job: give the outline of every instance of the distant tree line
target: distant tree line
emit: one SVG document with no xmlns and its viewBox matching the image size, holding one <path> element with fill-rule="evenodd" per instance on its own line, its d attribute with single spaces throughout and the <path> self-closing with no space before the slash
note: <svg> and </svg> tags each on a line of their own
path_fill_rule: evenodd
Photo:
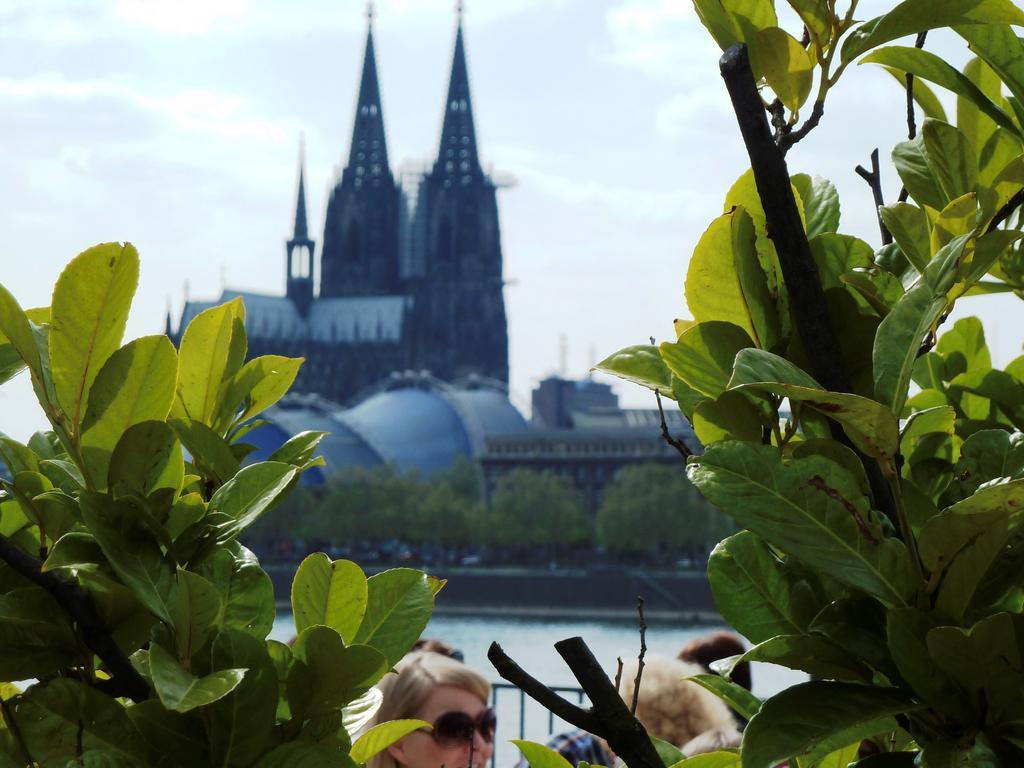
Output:
<svg viewBox="0 0 1024 768">
<path fill-rule="evenodd" d="M 470 552 L 496 563 L 536 560 L 592 560 L 596 548 L 604 551 L 611 560 L 644 555 L 648 561 L 701 554 L 735 529 L 731 522 L 701 498 L 680 468 L 654 464 L 623 467 L 607 487 L 595 520 L 587 514 L 570 480 L 550 472 L 516 469 L 499 478 L 486 505 L 477 466 L 467 459 L 428 479 L 411 472 L 399 472 L 389 466 L 370 469 L 344 469 L 331 476 L 325 487 L 299 489 L 279 508 L 263 518 L 251 531 L 250 542 L 264 557 L 289 559 L 319 548 L 333 549 L 337 554 L 389 559 L 404 555 L 415 560 L 427 553 L 439 559 L 458 559 Z"/>
</svg>

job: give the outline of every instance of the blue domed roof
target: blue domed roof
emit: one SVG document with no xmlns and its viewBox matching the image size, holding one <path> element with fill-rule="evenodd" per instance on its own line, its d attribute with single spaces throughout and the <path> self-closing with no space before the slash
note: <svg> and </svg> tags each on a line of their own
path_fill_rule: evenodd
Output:
<svg viewBox="0 0 1024 768">
<path fill-rule="evenodd" d="M 500 389 L 474 382 L 471 388 L 451 386 L 421 373 L 393 377 L 377 391 L 352 408 L 345 409 L 314 395 L 289 395 L 263 415 L 271 422 L 250 432 L 245 439 L 259 446 L 252 458 L 262 460 L 291 436 L 308 429 L 331 432 L 321 444 L 321 453 L 327 461 L 327 467 L 306 473 L 304 482 L 318 484 L 324 482 L 324 475 L 346 467 L 371 467 L 389 463 L 401 471 L 414 470 L 425 476 L 449 468 L 459 456 L 476 456 L 483 451 L 486 436 L 522 432 L 528 428 L 525 420 Z"/>
</svg>

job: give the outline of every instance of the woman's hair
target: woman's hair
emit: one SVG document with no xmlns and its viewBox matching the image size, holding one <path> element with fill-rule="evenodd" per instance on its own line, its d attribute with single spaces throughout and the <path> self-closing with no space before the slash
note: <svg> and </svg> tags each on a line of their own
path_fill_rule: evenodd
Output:
<svg viewBox="0 0 1024 768">
<path fill-rule="evenodd" d="M 369 726 L 388 721 L 413 717 L 437 686 L 450 685 L 473 693 L 486 703 L 490 695 L 490 685 L 484 677 L 463 663 L 440 653 L 429 651 L 412 651 L 395 665 L 395 672 L 387 674 L 377 686 L 383 694 L 383 702 Z M 396 762 L 385 749 L 367 763 L 367 768 L 396 768 Z"/>
<path fill-rule="evenodd" d="M 746 648 L 738 635 L 723 631 L 717 631 L 694 639 L 682 649 L 678 657 L 683 660 L 696 663 L 709 670 L 711 663 L 734 655 L 744 654 Z M 750 691 L 752 687 L 750 667 L 749 662 L 742 662 L 733 669 L 731 675 L 731 680 Z"/>
<path fill-rule="evenodd" d="M 714 729 L 733 727 L 733 720 L 729 710 L 718 697 L 696 684 L 684 678 L 705 672 L 699 665 L 667 657 L 649 656 L 645 658 L 635 715 L 651 735 L 680 747 L 703 732 Z M 620 694 L 627 704 L 632 705 L 637 662 L 633 660 L 624 666 L 619 685 Z"/>
</svg>

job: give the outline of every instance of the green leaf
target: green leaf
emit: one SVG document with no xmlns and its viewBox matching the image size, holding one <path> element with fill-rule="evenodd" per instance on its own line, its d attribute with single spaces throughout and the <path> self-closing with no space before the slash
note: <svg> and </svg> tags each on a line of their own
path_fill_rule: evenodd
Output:
<svg viewBox="0 0 1024 768">
<path fill-rule="evenodd" d="M 938 710 L 954 718 L 964 720 L 970 717 L 970 709 L 964 700 L 963 694 L 937 665 L 928 650 L 925 639 L 928 631 L 936 625 L 928 615 L 914 608 L 901 608 L 888 611 L 886 630 L 890 652 L 902 678 L 922 700 Z"/>
<path fill-rule="evenodd" d="M 218 485 L 222 485 L 234 476 L 239 470 L 239 461 L 232 453 L 229 446 L 221 437 L 200 421 L 189 419 L 169 419 L 168 423 L 191 455 L 193 462 L 201 472 Z"/>
<path fill-rule="evenodd" d="M 908 203 L 898 202 L 890 205 L 880 206 L 879 213 L 883 222 L 910 263 L 919 272 L 923 272 L 932 257 L 930 246 L 930 225 L 925 210 Z"/>
<path fill-rule="evenodd" d="M 201 564 L 199 571 L 204 577 L 210 580 L 219 591 L 224 604 L 223 624 L 225 628 L 240 630 L 262 640 L 271 630 L 275 616 L 274 592 L 272 582 L 252 552 L 236 542 L 229 547 L 218 549 Z"/>
<path fill-rule="evenodd" d="M 940 186 L 936 175 L 930 163 L 923 135 L 919 134 L 915 139 L 897 144 L 892 151 L 892 160 L 903 184 L 913 199 L 922 206 L 926 205 L 941 211 L 951 199 Z"/>
<path fill-rule="evenodd" d="M 649 736 L 661 761 L 662 765 L 667 766 L 676 764 L 686 758 L 681 750 L 673 744 L 653 736 Z"/>
<path fill-rule="evenodd" d="M 780 336 L 779 319 L 775 304 L 767 288 L 765 274 L 758 259 L 754 224 L 749 214 L 740 206 L 715 219 L 699 240 L 691 259 L 685 286 L 687 305 L 697 322 L 723 321 L 741 327 L 759 348 L 771 348 Z"/>
<path fill-rule="evenodd" d="M 242 363 L 231 352 L 235 318 L 244 318 L 244 305 L 239 297 L 229 302 L 203 311 L 190 322 L 181 339 L 179 353 L 179 372 L 175 402 L 172 411 L 173 416 L 191 419 L 211 427 L 223 380 L 234 375 L 235 371 L 230 369 L 229 362 Z"/>
<path fill-rule="evenodd" d="M 94 488 L 103 489 L 106 485 L 111 455 L 122 436 L 129 427 L 148 420 L 162 421 L 168 414 L 173 397 L 177 373 L 177 359 L 173 345 L 165 335 L 137 338 L 113 353 L 102 366 L 89 391 L 88 404 L 82 424 L 82 450 L 87 472 Z"/>
<path fill-rule="evenodd" d="M 307 627 L 317 624 L 328 626 L 336 630 L 346 643 L 352 643 L 367 610 L 368 592 L 367 580 L 361 568 L 355 563 L 345 560 L 331 561 L 324 553 L 316 553 L 306 557 L 299 566 L 292 583 L 291 600 L 296 632 L 300 634 Z"/>
<path fill-rule="evenodd" d="M 1019 24 L 1019 21 L 998 20 L 992 17 L 988 23 L 977 25 L 965 25 L 956 27 L 955 31 L 969 43 L 970 49 L 989 65 L 994 70 L 1013 96 L 1019 100 L 1024 99 L 1024 49 L 1016 33 L 1008 24 Z"/>
<path fill-rule="evenodd" d="M 790 6 L 799 16 L 811 35 L 813 41 L 817 43 L 820 48 L 825 48 L 831 37 L 832 14 L 825 0 L 788 0 Z"/>
<path fill-rule="evenodd" d="M 200 678 L 196 677 L 187 671 L 160 644 L 152 643 L 149 652 L 149 660 L 154 686 L 162 704 L 169 709 L 182 713 L 211 704 L 234 690 L 243 679 L 246 669 L 232 669 L 222 670 Z"/>
<path fill-rule="evenodd" d="M 716 695 L 741 717 L 748 720 L 759 710 L 762 701 L 745 688 L 729 681 L 719 675 L 709 674 L 699 674 L 686 678 Z"/>
<path fill-rule="evenodd" d="M 181 445 L 171 427 L 163 421 L 143 421 L 128 428 L 118 441 L 110 458 L 107 483 L 114 494 L 130 490 L 145 498 L 159 489 L 170 489 L 176 493 L 181 490 L 184 476 L 184 462 Z"/>
<path fill-rule="evenodd" d="M 51 595 L 39 587 L 25 587 L 14 589 L 0 596 L 0 680 L 9 681 L 50 675 L 71 664 L 81 652 L 72 627 L 64 617 L 63 611 Z"/>
<path fill-rule="evenodd" d="M 784 30 L 776 26 L 762 29 L 749 41 L 751 64 L 756 80 L 761 75 L 790 112 L 797 112 L 809 96 L 813 83 L 813 71 L 816 64 L 812 54 Z"/>
<path fill-rule="evenodd" d="M 919 537 L 919 553 L 922 561 L 929 570 L 934 570 L 942 563 L 948 564 L 962 547 L 987 528 L 998 518 L 1008 518 L 1014 526 L 1018 524 L 1024 504 L 1024 480 L 1017 480 L 1006 483 L 983 487 L 967 498 L 949 507 L 926 522 Z"/>
<path fill-rule="evenodd" d="M 917 588 L 907 550 L 901 542 L 883 536 L 855 477 L 835 463 L 818 456 L 809 456 L 785 465 L 774 447 L 729 441 L 710 446 L 703 456 L 691 458 L 687 475 L 707 499 L 746 528 L 810 566 L 826 570 L 832 577 L 872 594 L 888 605 L 904 605 Z"/>
<path fill-rule="evenodd" d="M 754 389 L 771 392 L 819 411 L 840 423 L 856 447 L 879 461 L 890 474 L 895 471 L 892 465 L 898 449 L 898 424 L 893 413 L 875 401 L 856 395 L 825 391 L 807 373 L 784 358 L 762 350 L 746 349 L 737 354 L 732 378 L 729 384 L 730 390 L 743 389 Z"/>
<path fill-rule="evenodd" d="M 173 624 L 172 607 L 178 587 L 174 567 L 164 555 L 152 533 L 139 516 L 139 509 L 131 499 L 112 500 L 108 496 L 86 491 L 79 500 L 83 519 L 118 576 L 153 614 L 169 624 Z"/>
<path fill-rule="evenodd" d="M 968 437 L 961 447 L 960 457 L 955 470 L 967 497 L 977 491 L 980 485 L 1000 478 L 1017 479 L 1024 477 L 1024 434 L 1019 433 L 1011 434 L 1001 429 L 978 431 Z"/>
<path fill-rule="evenodd" d="M 694 0 L 694 6 L 701 21 L 723 50 L 737 42 L 748 42 L 762 28 L 778 25 L 772 0 Z"/>
<path fill-rule="evenodd" d="M 944 312 L 948 303 L 946 294 L 955 279 L 956 269 L 969 237 L 965 235 L 954 239 L 936 254 L 926 273 L 927 277 L 905 294 L 881 323 L 876 336 L 873 355 L 876 399 L 889 407 L 895 415 L 902 414 L 914 365 L 923 339 Z"/>
<path fill-rule="evenodd" d="M 812 237 L 810 241 L 811 252 L 818 270 L 824 291 L 833 288 L 845 287 L 842 276 L 854 269 L 866 269 L 871 265 L 874 253 L 866 242 L 854 237 L 826 232 Z"/>
<path fill-rule="evenodd" d="M 356 739 L 359 734 L 363 732 L 382 704 L 383 698 L 380 688 L 370 688 L 366 693 L 346 705 L 343 709 L 343 725 L 351 739 Z"/>
<path fill-rule="evenodd" d="M 290 464 L 297 467 L 305 467 L 309 466 L 314 454 L 323 438 L 327 436 L 328 432 L 310 431 L 304 431 L 295 435 L 284 443 L 269 456 L 267 460 Z"/>
<path fill-rule="evenodd" d="M 886 14 L 861 24 L 844 41 L 841 51 L 841 61 L 846 62 L 873 48 L 898 38 L 937 28 L 974 24 L 988 25 L 997 24 L 1024 24 L 1024 13 L 1010 0 L 971 0 L 967 2 L 936 2 L 932 0 L 905 0 Z"/>
<path fill-rule="evenodd" d="M 531 768 L 575 768 L 561 755 L 549 747 L 533 742 L 514 739 L 510 742 L 518 748 Z"/>
<path fill-rule="evenodd" d="M 806 672 L 814 677 L 861 682 L 871 681 L 871 671 L 833 642 L 822 637 L 813 635 L 781 635 L 769 639 L 750 648 L 745 653 L 726 658 L 712 663 L 712 669 L 726 677 L 730 677 L 734 668 L 742 662 L 764 662 Z"/>
<path fill-rule="evenodd" d="M 112 753 L 132 765 L 150 765 L 150 756 L 144 742 L 126 714 L 126 708 L 115 699 L 75 679 L 59 678 L 31 686 L 17 702 L 15 712 L 16 719 L 29 751 L 39 765 L 63 765 L 77 755 L 79 748 L 100 750 Z"/>
<path fill-rule="evenodd" d="M 254 768 L 356 768 L 356 763 L 347 755 L 337 748 L 325 744 L 303 741 L 280 744 L 254 764 Z"/>
<path fill-rule="evenodd" d="M 151 699 L 125 708 L 128 717 L 145 740 L 156 753 L 171 760 L 173 765 L 183 768 L 209 764 L 208 747 L 201 719 L 168 710 L 157 700 Z"/>
<path fill-rule="evenodd" d="M 360 736 L 354 743 L 350 752 L 350 756 L 356 763 L 365 764 L 371 758 L 407 735 L 415 731 L 425 728 L 430 729 L 431 725 L 425 721 L 413 719 L 400 719 L 383 723 L 379 723 Z"/>
<path fill-rule="evenodd" d="M 922 134 L 929 164 L 940 187 L 947 198 L 951 201 L 975 191 L 978 179 L 977 161 L 966 138 L 958 128 L 942 121 L 926 119 L 922 127 Z"/>
<path fill-rule="evenodd" d="M 233 376 L 223 392 L 222 399 L 215 410 L 217 414 L 215 431 L 221 431 L 233 423 L 246 421 L 264 411 L 278 401 L 289 389 L 294 381 L 303 362 L 303 358 L 290 358 L 277 355 L 266 355 L 249 360 Z"/>
<path fill-rule="evenodd" d="M 707 445 L 724 440 L 742 440 L 760 442 L 762 438 L 762 419 L 757 409 L 743 393 L 726 391 L 713 400 L 704 400 L 695 405 L 690 419 L 695 435 L 702 445 Z"/>
<path fill-rule="evenodd" d="M 287 694 L 293 716 L 300 715 L 304 717 L 326 713 L 353 702 L 379 680 L 393 664 L 378 650 L 365 644 L 346 646 L 338 633 L 331 628 L 317 625 L 305 629 L 292 648 L 295 660 L 288 673 Z"/>
<path fill-rule="evenodd" d="M 959 95 L 975 105 L 977 109 L 996 123 L 1019 135 L 1020 130 L 1011 117 L 970 79 L 937 55 L 922 49 L 903 46 L 891 46 L 873 52 L 862 59 L 860 63 L 876 63 L 885 65 L 934 83 Z M 958 116 L 957 125 L 963 130 L 963 123 Z M 980 146 L 975 148 L 975 157 L 980 150 Z"/>
<path fill-rule="evenodd" d="M 984 329 L 980 320 L 975 317 L 967 317 L 959 320 L 939 338 L 936 350 L 944 359 L 947 380 L 967 371 L 979 371 L 992 368 L 991 357 L 985 341 Z"/>
<path fill-rule="evenodd" d="M 179 658 L 190 659 L 207 641 L 220 624 L 223 617 L 223 604 L 217 589 L 207 580 L 198 574 L 185 570 L 179 570 L 177 576 L 179 588 L 172 609 L 176 650 Z"/>
<path fill-rule="evenodd" d="M 709 557 L 707 572 L 716 607 L 726 623 L 757 644 L 778 635 L 799 634 L 804 632 L 820 606 L 809 584 L 785 566 L 759 537 L 747 530 L 726 538 L 716 546 Z"/>
<path fill-rule="evenodd" d="M 57 400 L 68 419 L 72 434 L 77 435 L 87 408 L 90 389 L 104 363 L 119 347 L 125 328 L 130 305 L 138 283 L 139 259 L 136 249 L 131 244 L 107 243 L 85 250 L 69 263 L 59 277 L 53 292 L 49 338 L 50 369 Z"/>
<path fill-rule="evenodd" d="M 670 768 L 741 768 L 742 763 L 739 751 L 722 749 L 714 752 L 695 755 L 675 764 Z"/>
<path fill-rule="evenodd" d="M 213 669 L 243 668 L 247 670 L 241 683 L 229 693 L 204 710 L 209 718 L 209 740 L 214 766 L 252 765 L 265 750 L 274 736 L 275 719 L 280 691 L 276 669 L 263 641 L 239 631 L 227 630 L 219 633 L 213 640 L 211 656 Z"/>
<path fill-rule="evenodd" d="M 217 528 L 217 539 L 223 543 L 231 540 L 253 523 L 281 498 L 297 475 L 297 468 L 278 462 L 262 462 L 245 467 L 213 494 L 208 505 L 208 514 L 223 514 L 230 520 Z"/>
<path fill-rule="evenodd" d="M 394 568 L 371 576 L 367 581 L 368 592 L 365 614 L 354 639 L 355 642 L 372 646 L 384 654 L 389 665 L 393 666 L 410 648 L 425 628 L 433 609 L 434 596 L 425 574 L 409 568 Z"/>
<path fill-rule="evenodd" d="M 859 737 L 849 738 L 847 734 L 863 730 L 863 726 L 868 726 L 866 736 L 895 728 L 886 727 L 892 716 L 913 710 L 916 706 L 905 694 L 895 689 L 838 682 L 809 682 L 793 686 L 765 701 L 744 732 L 743 747 L 743 768 L 771 768 L 780 762 L 824 747 L 823 757 L 836 748 L 850 743 Z"/>
<path fill-rule="evenodd" d="M 593 370 L 613 375 L 638 384 L 652 390 L 658 390 L 663 395 L 675 399 L 672 389 L 671 373 L 663 361 L 656 346 L 650 345 L 637 345 L 622 349 L 594 366 Z"/>
<path fill-rule="evenodd" d="M 659 348 L 663 360 L 670 370 L 690 387 L 711 398 L 716 398 L 726 390 L 736 353 L 745 348 L 754 346 L 750 336 L 741 328 L 731 323 L 718 321 L 709 321 L 695 324 L 681 334 L 676 342 L 664 342 Z"/>
</svg>

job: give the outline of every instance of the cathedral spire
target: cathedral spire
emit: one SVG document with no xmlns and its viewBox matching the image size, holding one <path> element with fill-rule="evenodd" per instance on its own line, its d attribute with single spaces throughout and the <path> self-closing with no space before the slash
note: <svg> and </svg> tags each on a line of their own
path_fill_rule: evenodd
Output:
<svg viewBox="0 0 1024 768">
<path fill-rule="evenodd" d="M 292 237 L 286 243 L 286 294 L 295 304 L 300 313 L 305 317 L 313 300 L 313 258 L 315 242 L 309 238 L 304 183 L 304 136 L 300 141 L 298 185 L 293 233 Z"/>
<path fill-rule="evenodd" d="M 461 0 L 456 5 L 457 29 L 447 98 L 445 104 L 440 146 L 435 170 L 451 180 L 459 179 L 465 184 L 480 171 L 473 117 L 463 30 L 463 5 Z"/>
<path fill-rule="evenodd" d="M 305 149 L 305 142 L 304 136 L 300 138 L 299 171 L 296 207 L 292 240 L 298 242 L 309 241 L 308 230 L 304 181 Z"/>
<path fill-rule="evenodd" d="M 372 2 L 367 5 L 367 35 L 348 164 L 356 175 L 367 179 L 385 175 L 388 167 L 385 133 L 373 37 L 374 6 Z"/>
</svg>

